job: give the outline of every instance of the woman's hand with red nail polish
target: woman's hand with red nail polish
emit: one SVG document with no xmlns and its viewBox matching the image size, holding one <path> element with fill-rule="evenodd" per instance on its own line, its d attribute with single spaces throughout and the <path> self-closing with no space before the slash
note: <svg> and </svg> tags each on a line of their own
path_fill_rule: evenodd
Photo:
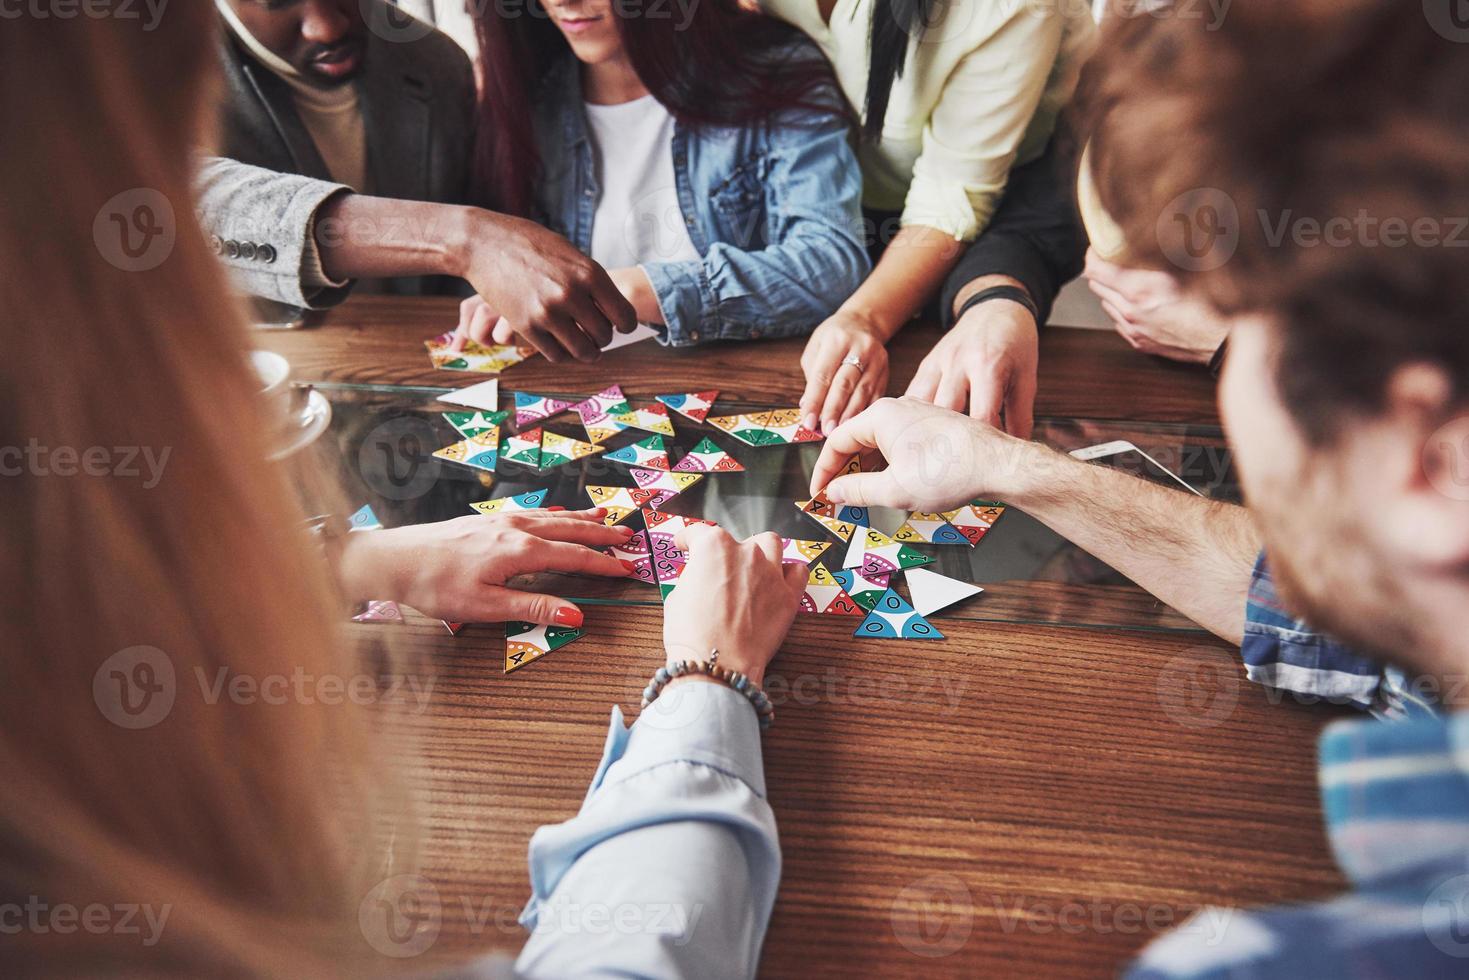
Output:
<svg viewBox="0 0 1469 980">
<path fill-rule="evenodd" d="M 430 616 L 457 622 L 519 621 L 570 627 L 581 626 L 583 613 L 573 604 L 555 596 L 518 590 L 506 584 L 517 576 L 547 572 L 563 572 L 624 578 L 629 572 L 620 561 L 596 549 L 627 542 L 629 528 L 603 526 L 604 510 L 597 509 L 573 512 L 540 510 L 463 517 L 438 523 L 349 534 L 337 568 L 345 591 L 352 599 L 394 599 Z"/>
</svg>

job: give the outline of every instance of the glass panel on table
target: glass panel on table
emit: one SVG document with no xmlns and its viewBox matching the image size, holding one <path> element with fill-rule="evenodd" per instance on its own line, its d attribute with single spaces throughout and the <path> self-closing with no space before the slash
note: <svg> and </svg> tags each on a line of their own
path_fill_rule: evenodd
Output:
<svg viewBox="0 0 1469 980">
<path fill-rule="evenodd" d="M 387 527 L 470 515 L 470 503 L 546 489 L 546 506 L 590 508 L 587 486 L 635 486 L 628 466 L 594 455 L 542 472 L 501 458 L 494 474 L 435 459 L 431 453 L 461 439 L 442 414 L 457 409 L 417 393 L 323 387 L 335 410 L 330 433 L 315 450 L 310 465 L 335 470 L 352 507 L 369 502 Z M 911 545 L 934 559 L 930 571 L 982 585 L 985 593 L 935 615 L 935 619 L 1058 624 L 1111 628 L 1194 630 L 1198 628 L 1105 565 L 1012 506 L 977 545 Z M 751 447 L 718 429 L 670 412 L 676 435 L 663 437 L 674 464 L 705 437 L 743 464 L 745 472 L 711 473 L 661 507 L 665 512 L 713 520 L 740 537 L 768 530 L 793 538 L 831 543 L 821 562 L 834 570 L 841 568 L 848 545 L 799 511 L 794 502 L 808 498 L 808 478 L 821 444 Z M 1128 440 L 1208 497 L 1238 500 L 1231 461 L 1218 428 L 1178 425 L 1041 419 L 1035 438 L 1066 451 L 1116 440 Z M 636 581 L 550 576 L 538 586 L 579 601 L 658 605 L 657 591 Z M 585 442 L 587 436 L 576 413 L 566 412 L 538 423 L 544 430 Z M 871 516 L 874 528 L 891 535 L 905 520 L 901 512 L 876 509 Z M 651 433 L 627 429 L 602 444 L 610 452 L 649 437 Z M 712 415 L 750 413 L 771 407 L 720 401 Z M 1092 501 L 1101 520 L 1113 501 Z M 511 418 L 502 427 L 502 440 L 517 429 Z M 651 404 L 651 399 L 629 398 L 635 408 Z M 625 523 L 641 528 L 641 517 L 632 515 Z"/>
</svg>

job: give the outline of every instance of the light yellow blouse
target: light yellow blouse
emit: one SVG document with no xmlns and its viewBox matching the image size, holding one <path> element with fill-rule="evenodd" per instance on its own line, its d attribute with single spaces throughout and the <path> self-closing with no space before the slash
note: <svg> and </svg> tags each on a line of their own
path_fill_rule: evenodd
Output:
<svg viewBox="0 0 1469 980">
<path fill-rule="evenodd" d="M 910 44 L 905 70 L 894 84 L 880 142 L 860 147 L 866 207 L 901 212 L 901 224 L 933 227 L 963 241 L 973 241 L 989 223 L 1013 166 L 1033 160 L 1043 152 L 1060 113 L 1074 92 L 1078 72 L 1097 31 L 1086 0 L 939 0 L 937 21 Z M 838 0 L 828 23 L 822 21 L 816 0 L 762 0 L 764 9 L 807 33 L 831 60 L 844 93 L 859 113 L 864 109 L 873 0 Z"/>
</svg>

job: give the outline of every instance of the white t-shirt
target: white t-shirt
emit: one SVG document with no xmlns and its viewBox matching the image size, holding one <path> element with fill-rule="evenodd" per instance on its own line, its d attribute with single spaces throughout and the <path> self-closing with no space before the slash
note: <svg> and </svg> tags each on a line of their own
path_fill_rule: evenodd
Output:
<svg viewBox="0 0 1469 980">
<path fill-rule="evenodd" d="M 701 258 L 691 239 L 678 201 L 672 155 L 675 119 L 655 97 L 651 95 L 617 105 L 585 104 L 591 135 L 597 151 L 601 196 L 594 217 L 590 257 L 606 268 L 624 268 L 643 264 L 697 260 Z"/>
</svg>

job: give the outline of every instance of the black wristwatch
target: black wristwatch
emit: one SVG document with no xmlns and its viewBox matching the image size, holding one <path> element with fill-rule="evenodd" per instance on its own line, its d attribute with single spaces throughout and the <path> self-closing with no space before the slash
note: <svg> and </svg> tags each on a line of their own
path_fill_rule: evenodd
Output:
<svg viewBox="0 0 1469 980">
<path fill-rule="evenodd" d="M 956 325 L 970 309 L 982 303 L 998 299 L 1010 300 L 1023 306 L 1028 310 L 1037 326 L 1039 326 L 1039 314 L 1038 307 L 1025 289 L 1012 285 L 999 285 L 983 289 L 968 298 L 960 307 L 954 319 Z"/>
</svg>

